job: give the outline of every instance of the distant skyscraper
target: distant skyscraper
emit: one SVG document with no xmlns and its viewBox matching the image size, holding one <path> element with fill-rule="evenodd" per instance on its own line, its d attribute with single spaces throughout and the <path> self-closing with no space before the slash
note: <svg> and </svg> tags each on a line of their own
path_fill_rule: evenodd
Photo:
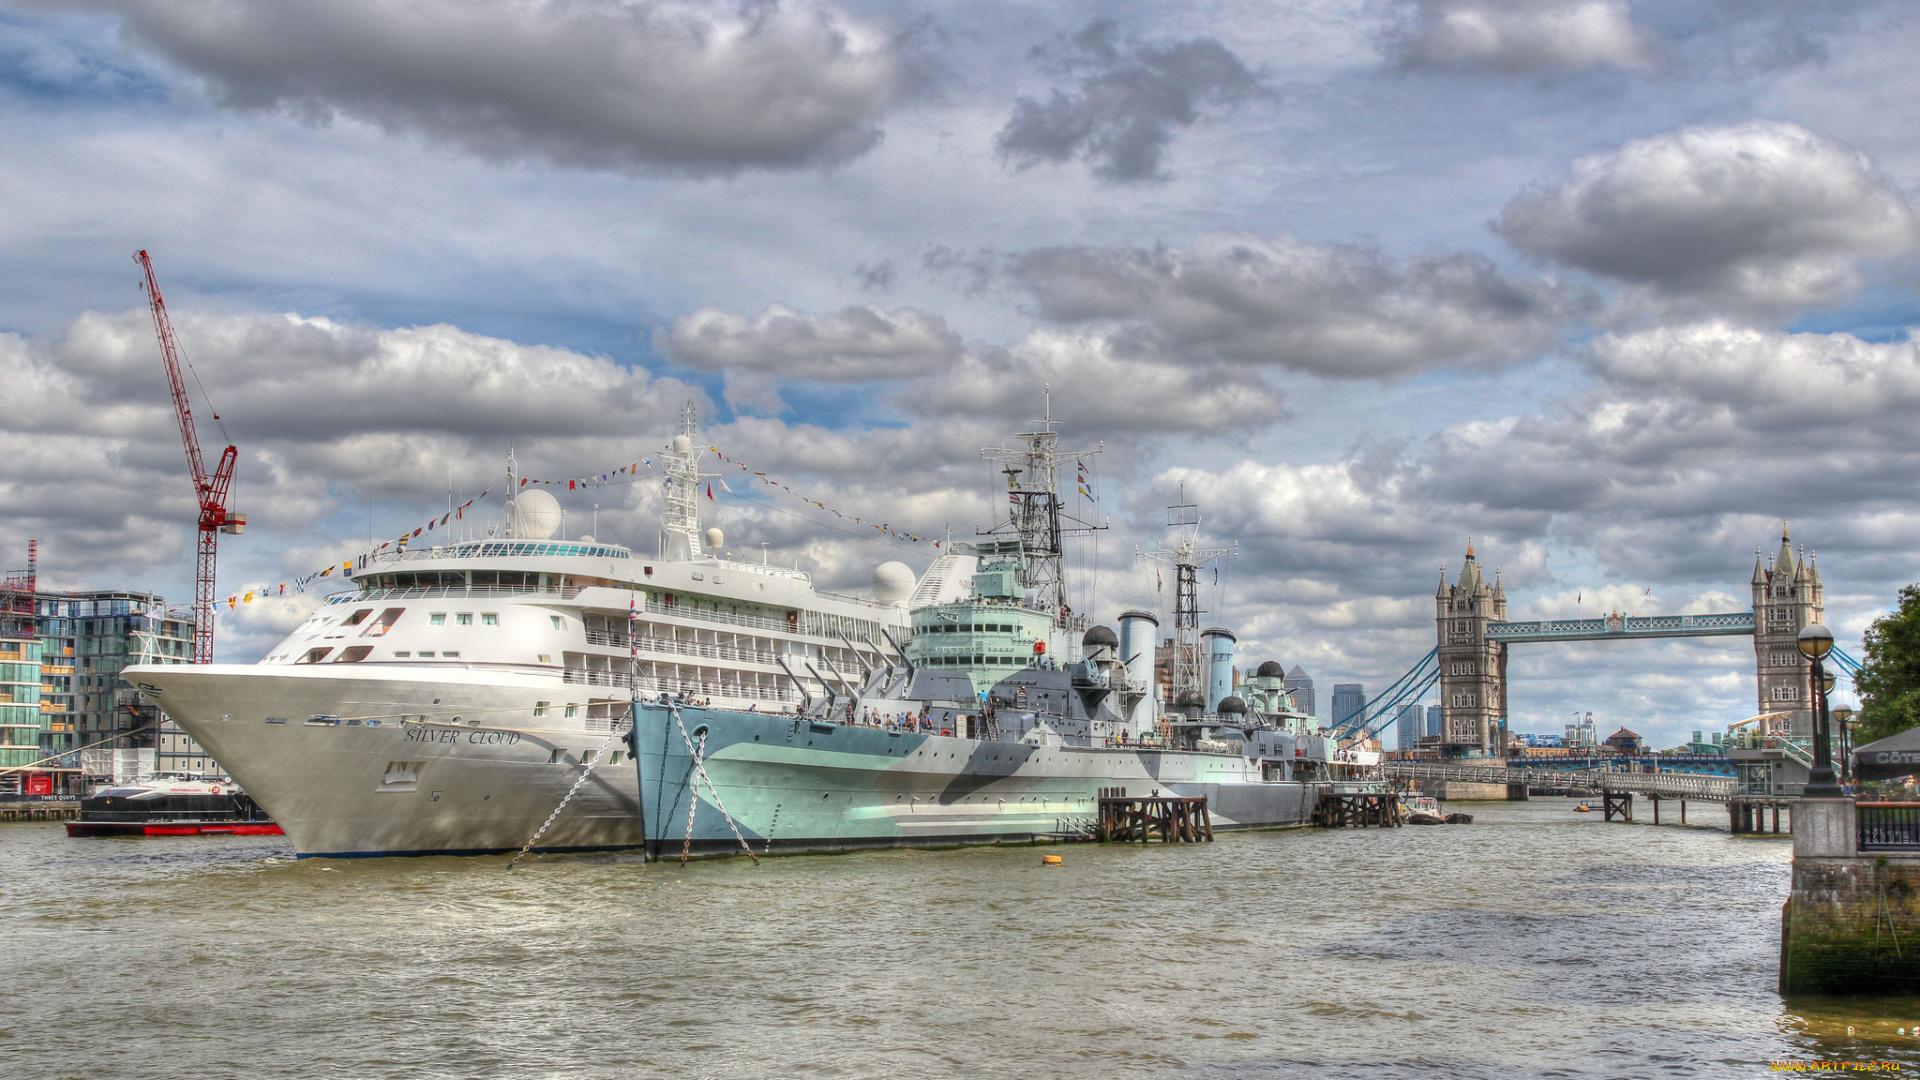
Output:
<svg viewBox="0 0 1920 1080">
<path fill-rule="evenodd" d="M 1364 688 L 1363 684 L 1334 684 L 1331 704 L 1333 726 L 1337 728 L 1362 710 L 1365 703 Z"/>
<path fill-rule="evenodd" d="M 1438 736 L 1442 733 L 1443 711 L 1439 704 L 1428 706 L 1426 713 L 1426 726 L 1425 735 L 1430 736 Z"/>
<path fill-rule="evenodd" d="M 1418 742 L 1424 733 L 1425 720 L 1419 702 L 1407 702 L 1400 706 L 1396 715 L 1396 748 L 1402 750 L 1412 749 Z"/>
<path fill-rule="evenodd" d="M 1314 682 L 1299 665 L 1295 665 L 1286 675 L 1283 682 L 1283 689 L 1289 693 L 1299 711 L 1309 715 L 1317 715 Z"/>
</svg>

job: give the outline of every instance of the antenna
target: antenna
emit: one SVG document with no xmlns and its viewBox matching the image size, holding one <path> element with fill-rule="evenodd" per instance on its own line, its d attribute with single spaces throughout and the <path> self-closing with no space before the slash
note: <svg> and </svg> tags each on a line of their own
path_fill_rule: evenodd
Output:
<svg viewBox="0 0 1920 1080">
<path fill-rule="evenodd" d="M 1172 544 L 1150 552 L 1137 553 L 1136 558 L 1171 565 L 1176 571 L 1176 594 L 1174 612 L 1174 649 L 1170 684 L 1171 704 L 1175 709 L 1205 707 L 1206 691 L 1201 673 L 1199 617 L 1204 611 L 1198 605 L 1197 577 L 1200 566 L 1224 556 L 1238 557 L 1237 542 L 1232 548 L 1202 549 L 1197 545 L 1201 518 L 1198 505 L 1186 502 L 1182 484 L 1178 503 L 1167 507 L 1167 527 L 1176 530 Z"/>
<path fill-rule="evenodd" d="M 1060 448 L 1057 426 L 1051 415 L 1051 386 L 1047 384 L 1044 391 L 1045 416 L 1032 422 L 1034 429 L 1014 435 L 1020 446 L 983 448 L 982 458 L 999 465 L 1006 482 L 1009 500 L 1007 521 L 981 535 L 1012 534 L 1019 540 L 1023 553 L 1020 582 L 1035 607 L 1054 615 L 1056 624 L 1072 629 L 1085 620 L 1072 618 L 1068 604 L 1062 545 L 1063 536 L 1095 532 L 1106 526 L 1078 518 L 1064 509 L 1056 487 L 1059 463 L 1103 453 L 1104 443 L 1092 449 L 1070 451 Z"/>
</svg>

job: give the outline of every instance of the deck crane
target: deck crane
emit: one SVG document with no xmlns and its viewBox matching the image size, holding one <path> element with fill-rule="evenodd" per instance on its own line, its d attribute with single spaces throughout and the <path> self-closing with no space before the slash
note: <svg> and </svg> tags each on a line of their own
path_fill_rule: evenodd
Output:
<svg viewBox="0 0 1920 1080">
<path fill-rule="evenodd" d="M 144 269 L 146 292 L 199 505 L 193 662 L 200 665 L 213 662 L 215 586 L 218 539 L 219 533 L 243 534 L 246 515 L 228 512 L 227 501 L 238 449 L 230 443 L 225 447 L 211 476 L 207 471 L 182 374 L 175 337 L 147 250 L 140 250 L 134 259 Z"/>
</svg>

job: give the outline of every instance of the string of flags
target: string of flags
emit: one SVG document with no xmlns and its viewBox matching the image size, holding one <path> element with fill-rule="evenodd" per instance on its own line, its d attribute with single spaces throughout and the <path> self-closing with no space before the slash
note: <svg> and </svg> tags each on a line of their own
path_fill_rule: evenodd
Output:
<svg viewBox="0 0 1920 1080">
<path fill-rule="evenodd" d="M 351 578 L 355 569 L 364 569 L 370 559 L 389 549 L 402 550 L 413 540 L 447 526 L 451 521 L 464 519 L 465 511 L 484 498 L 500 485 L 496 484 L 457 507 L 396 538 L 384 542 L 359 556 L 291 580 L 230 596 L 225 601 L 232 610 L 239 605 L 288 595 L 290 590 L 297 595 L 316 582 L 330 578 L 337 571 L 342 579 Z"/>
<path fill-rule="evenodd" d="M 356 569 L 364 569 L 369 562 L 388 550 L 404 550 L 411 542 L 465 517 L 465 512 L 498 488 L 497 484 L 455 508 L 402 535 L 386 541 L 357 557 L 290 580 L 226 597 L 227 606 L 232 610 L 243 604 L 305 592 L 307 588 L 338 573 L 341 579 L 350 579 Z M 833 516 L 899 540 L 942 547 L 943 541 L 893 528 L 888 523 L 869 521 L 863 516 L 847 513 L 798 491 L 789 484 L 711 447 L 706 448 L 722 460 L 770 487 L 775 488 Z M 519 478 L 517 488 L 564 485 L 568 491 L 626 482 L 654 466 L 652 459 L 646 458 L 606 472 L 567 479 Z M 1095 500 L 1084 461 L 1077 464 L 1076 482 L 1078 493 L 1091 501 Z M 714 501 L 714 482 L 726 493 L 739 496 L 723 477 L 715 477 L 704 487 L 707 498 Z"/>
<path fill-rule="evenodd" d="M 708 447 L 716 456 L 769 486 L 780 490 L 842 520 L 848 520 L 887 536 L 916 543 L 931 542 L 936 549 L 942 547 L 942 541 L 895 529 L 885 523 L 874 522 L 857 515 L 846 513 L 794 489 L 783 481 L 770 476 L 766 472 L 752 469 L 745 463 L 728 456 L 715 447 Z M 714 477 L 727 494 L 736 494 L 722 477 Z M 707 498 L 713 500 L 713 485 L 709 483 L 706 489 Z"/>
<path fill-rule="evenodd" d="M 390 550 L 404 550 L 411 542 L 464 518 L 465 512 L 500 486 L 496 484 L 457 507 L 429 520 L 419 527 L 380 544 L 355 558 L 291 580 L 229 596 L 225 601 L 230 609 L 252 602 L 301 593 L 316 582 L 330 578 L 337 572 L 342 579 L 350 579 L 356 569 L 364 569 L 371 560 Z M 621 482 L 623 477 L 635 477 L 654 464 L 650 459 L 643 459 L 600 474 L 563 480 L 520 478 L 517 487 L 565 485 L 569 491 Z"/>
<path fill-rule="evenodd" d="M 625 476 L 638 477 L 643 468 L 651 468 L 653 462 L 649 459 L 644 459 L 611 471 L 587 477 L 562 480 L 552 480 L 520 477 L 519 486 L 523 488 L 538 485 L 553 486 L 564 485 L 569 491 L 623 482 L 619 478 Z"/>
</svg>

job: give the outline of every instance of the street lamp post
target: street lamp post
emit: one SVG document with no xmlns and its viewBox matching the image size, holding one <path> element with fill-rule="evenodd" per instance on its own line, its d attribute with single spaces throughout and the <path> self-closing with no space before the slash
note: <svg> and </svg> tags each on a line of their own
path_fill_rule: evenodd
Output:
<svg viewBox="0 0 1920 1080">
<path fill-rule="evenodd" d="M 1856 779 L 1853 775 L 1852 751 L 1853 747 L 1852 726 L 1855 716 L 1855 711 L 1851 706 L 1843 705 L 1830 707 L 1830 713 L 1836 724 L 1836 728 L 1840 741 L 1838 764 L 1839 778 L 1844 782 L 1851 782 Z"/>
<path fill-rule="evenodd" d="M 1836 781 L 1832 763 L 1827 695 L 1831 682 L 1823 667 L 1823 661 L 1832 648 L 1834 640 L 1831 633 L 1823 624 L 1812 623 L 1800 631 L 1797 640 L 1799 650 L 1811 660 L 1811 688 L 1813 692 L 1814 735 L 1814 760 L 1802 798 L 1841 798 L 1844 793 Z"/>
</svg>

